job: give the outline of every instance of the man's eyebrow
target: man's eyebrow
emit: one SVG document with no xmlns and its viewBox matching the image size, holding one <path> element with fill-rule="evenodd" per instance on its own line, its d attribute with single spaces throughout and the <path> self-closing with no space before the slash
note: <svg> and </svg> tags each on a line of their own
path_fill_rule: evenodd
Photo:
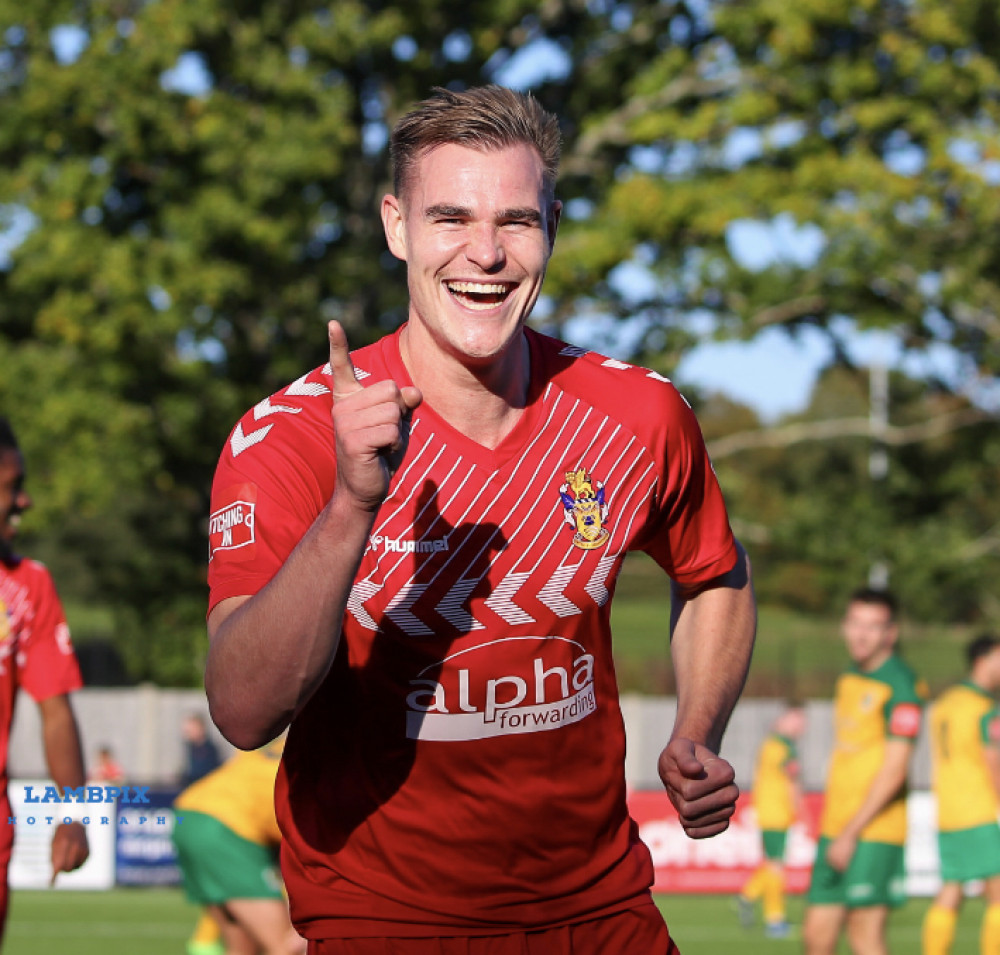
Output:
<svg viewBox="0 0 1000 955">
<path fill-rule="evenodd" d="M 441 204 L 436 204 L 427 208 L 424 213 L 426 218 L 472 218 L 472 212 L 470 208 L 455 205 Z"/>
<path fill-rule="evenodd" d="M 470 208 L 456 205 L 442 204 L 435 204 L 425 209 L 424 216 L 428 219 L 442 218 L 447 219 L 468 219 L 475 218 Z M 525 207 L 527 208 L 514 208 L 503 210 L 497 216 L 498 221 L 506 222 L 513 221 L 525 221 L 538 224 L 542 221 L 541 213 L 535 208 Z"/>
<path fill-rule="evenodd" d="M 534 223 L 540 223 L 542 219 L 541 214 L 536 208 L 515 208 L 503 211 L 499 217 L 503 221 L 526 221 Z"/>
</svg>

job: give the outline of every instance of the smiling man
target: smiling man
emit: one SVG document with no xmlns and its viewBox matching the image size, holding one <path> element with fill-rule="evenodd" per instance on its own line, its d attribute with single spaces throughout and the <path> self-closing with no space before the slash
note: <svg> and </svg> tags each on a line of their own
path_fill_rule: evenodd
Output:
<svg viewBox="0 0 1000 955">
<path fill-rule="evenodd" d="M 731 533 L 722 497 L 691 409 L 662 376 L 537 334 L 526 326 L 553 250 L 561 207 L 554 195 L 560 145 L 558 122 L 531 97 L 496 86 L 457 93 L 441 90 L 403 117 L 392 133 L 395 186 L 380 208 L 389 249 L 408 266 L 409 319 L 397 332 L 352 354 L 340 325 L 329 323 L 330 362 L 260 402 L 234 428 L 216 471 L 210 527 L 210 649 L 205 678 L 213 719 L 237 747 L 255 748 L 291 726 L 275 792 L 292 917 L 314 955 L 385 953 L 668 954 L 677 950 L 650 895 L 653 866 L 626 808 L 623 729 L 612 657 L 609 604 L 623 559 L 630 549 L 652 554 L 672 581 L 671 647 L 678 684 L 678 717 L 658 763 L 660 775 L 690 837 L 707 837 L 726 829 L 738 795 L 731 766 L 718 755 L 722 734 L 745 679 L 756 626 L 747 558 Z"/>
<path fill-rule="evenodd" d="M 68 694 L 83 685 L 65 618 L 51 575 L 43 565 L 15 553 L 14 542 L 23 513 L 33 504 L 24 486 L 25 476 L 24 460 L 8 419 L 0 416 L 0 702 L 0 818 L 11 817 L 7 788 L 7 751 L 16 698 L 22 688 L 38 703 L 42 726 L 42 741 L 50 774 L 60 791 L 84 787 L 85 773 L 78 728 Z M 55 830 L 51 847 L 52 880 L 60 872 L 74 870 L 85 862 L 89 852 L 85 829 L 80 822 L 59 824 Z M 0 933 L 2 937 L 8 904 L 7 872 L 14 836 L 14 825 L 0 826 Z"/>
</svg>

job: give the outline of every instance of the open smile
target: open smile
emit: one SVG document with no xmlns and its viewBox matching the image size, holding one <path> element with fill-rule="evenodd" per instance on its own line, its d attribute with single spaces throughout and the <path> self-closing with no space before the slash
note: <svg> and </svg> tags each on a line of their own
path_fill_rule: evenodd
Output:
<svg viewBox="0 0 1000 955">
<path fill-rule="evenodd" d="M 445 285 L 452 297 L 465 307 L 472 310 L 488 310 L 496 308 L 504 303 L 516 287 L 516 283 L 507 283 L 499 282 L 485 283 L 465 281 L 445 281 Z"/>
</svg>

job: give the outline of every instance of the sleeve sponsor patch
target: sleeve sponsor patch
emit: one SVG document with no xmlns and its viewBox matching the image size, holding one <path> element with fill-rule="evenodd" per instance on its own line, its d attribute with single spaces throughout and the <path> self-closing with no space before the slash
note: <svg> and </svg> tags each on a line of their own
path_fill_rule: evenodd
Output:
<svg viewBox="0 0 1000 955">
<path fill-rule="evenodd" d="M 1000 716 L 995 716 L 989 720 L 987 727 L 987 735 L 990 742 L 996 743 L 1000 742 Z"/>
<path fill-rule="evenodd" d="M 238 551 L 237 559 L 248 560 L 253 558 L 255 549 L 255 512 L 257 497 L 257 488 L 255 484 L 245 483 L 227 487 L 218 497 L 218 506 L 211 512 L 209 526 L 209 561 L 213 560 L 219 551 Z"/>
<path fill-rule="evenodd" d="M 892 736 L 911 738 L 915 738 L 919 733 L 921 718 L 921 707 L 915 703 L 900 703 L 893 709 L 889 724 L 889 732 Z"/>
<path fill-rule="evenodd" d="M 57 646 L 60 652 L 65 655 L 73 655 L 74 652 L 69 627 L 65 622 L 61 622 L 55 629 L 54 633 Z"/>
</svg>

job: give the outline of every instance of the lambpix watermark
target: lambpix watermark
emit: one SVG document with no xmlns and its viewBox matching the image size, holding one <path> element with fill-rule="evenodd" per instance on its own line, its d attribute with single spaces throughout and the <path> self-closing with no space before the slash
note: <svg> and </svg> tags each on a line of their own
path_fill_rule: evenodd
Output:
<svg viewBox="0 0 1000 955">
<path fill-rule="evenodd" d="M 148 786 L 88 786 L 60 789 L 53 785 L 26 784 L 21 787 L 22 795 L 17 804 L 22 813 L 7 816 L 7 826 L 49 826 L 75 822 L 85 825 L 116 826 L 120 829 L 135 826 L 139 831 L 152 827 L 172 827 L 182 824 L 184 818 L 171 810 L 164 811 L 164 807 L 151 805 Z M 103 811 L 112 810 L 108 815 L 102 815 L 98 806 L 108 807 Z M 118 807 L 130 807 L 118 813 Z M 149 806 L 148 811 L 137 807 Z M 79 809 L 81 805 L 87 806 L 87 810 Z M 64 807 L 61 812 L 55 805 Z M 68 811 L 73 815 L 62 815 Z"/>
<path fill-rule="evenodd" d="M 62 792 L 54 785 L 45 786 L 43 795 L 34 793 L 35 785 L 24 785 L 24 802 L 28 804 L 41 803 L 104 803 L 113 804 L 118 803 L 130 805 L 151 803 L 148 796 L 150 787 L 130 786 L 83 786 L 74 788 L 66 787 Z"/>
</svg>

